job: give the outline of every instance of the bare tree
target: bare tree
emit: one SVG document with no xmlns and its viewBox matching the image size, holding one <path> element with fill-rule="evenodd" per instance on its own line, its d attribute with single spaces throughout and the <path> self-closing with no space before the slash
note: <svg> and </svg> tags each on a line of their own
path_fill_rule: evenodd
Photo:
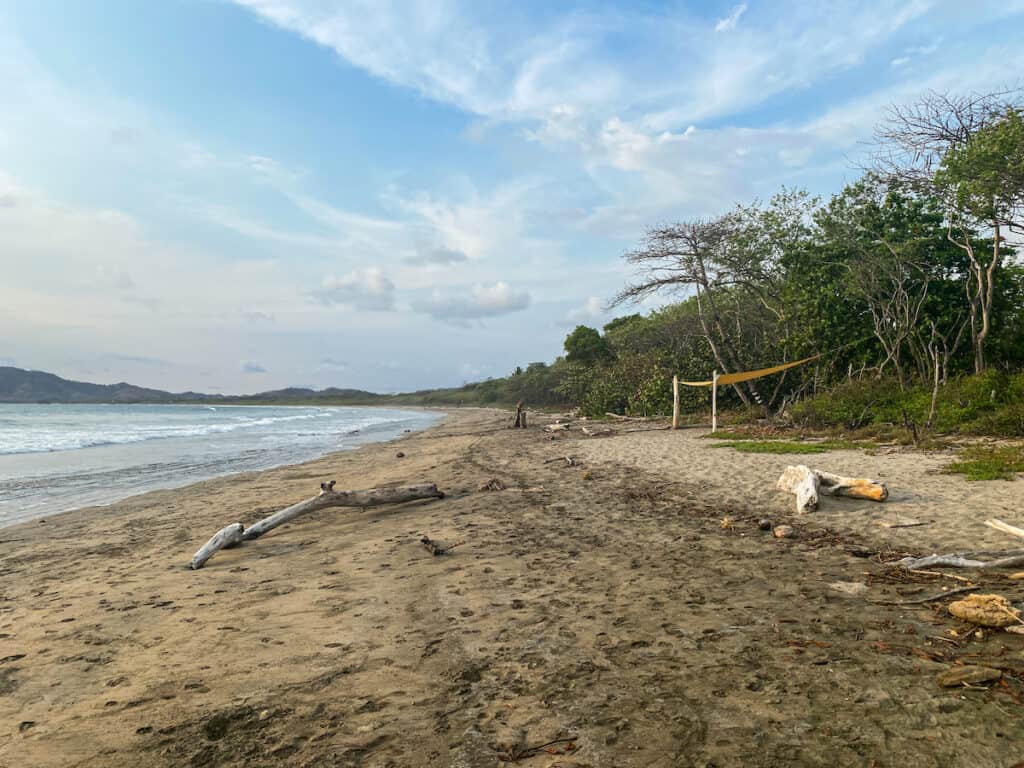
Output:
<svg viewBox="0 0 1024 768">
<path fill-rule="evenodd" d="M 701 328 L 717 364 L 725 371 L 735 371 L 743 369 L 733 331 L 728 333 L 725 307 L 720 306 L 719 293 L 732 282 L 722 266 L 727 260 L 730 239 L 736 231 L 737 223 L 734 214 L 720 217 L 656 226 L 648 230 L 640 247 L 625 254 L 626 260 L 637 268 L 638 279 L 624 287 L 610 302 L 610 306 L 637 302 L 657 293 L 682 294 L 694 293 Z M 760 403 L 761 398 L 756 386 L 746 381 L 746 386 L 732 385 L 744 404 L 751 405 L 751 399 Z"/>
<path fill-rule="evenodd" d="M 964 252 L 967 262 L 965 285 L 976 374 L 985 370 L 984 346 L 990 331 L 994 289 L 1005 254 L 1004 231 L 1017 229 L 1022 223 L 997 212 L 994 205 L 991 213 L 980 213 L 965 203 L 955 178 L 947 178 L 940 183 L 939 171 L 948 157 L 967 148 L 973 138 L 1020 110 L 1024 97 L 1024 90 L 1018 87 L 991 93 L 954 94 L 929 92 L 913 105 L 892 107 L 886 118 L 876 129 L 876 150 L 872 159 L 875 171 L 916 191 L 935 195 L 945 202 L 947 210 L 947 238 Z M 991 252 L 987 256 L 977 253 L 977 229 L 988 228 L 991 235 Z"/>
</svg>

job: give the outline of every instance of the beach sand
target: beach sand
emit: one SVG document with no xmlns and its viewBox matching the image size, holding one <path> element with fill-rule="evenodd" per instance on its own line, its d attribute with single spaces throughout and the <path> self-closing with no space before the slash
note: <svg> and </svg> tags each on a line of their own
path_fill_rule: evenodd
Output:
<svg viewBox="0 0 1024 768">
<path fill-rule="evenodd" d="M 973 483 L 936 472 L 948 458 L 908 452 L 875 455 L 846 451 L 810 456 L 749 455 L 709 445 L 699 430 L 627 432 L 591 439 L 574 430 L 551 439 L 535 415 L 528 430 L 505 430 L 506 413 L 466 409 L 432 430 L 296 466 L 214 480 L 0 530 L 0 767 L 149 766 L 540 766 L 1012 766 L 1024 759 L 1024 636 L 986 630 L 979 638 L 945 613 L 945 602 L 900 606 L 878 604 L 926 597 L 962 583 L 940 576 L 898 574 L 881 562 L 891 553 L 1015 548 L 1015 541 L 981 524 L 992 515 L 1020 525 L 1024 482 Z M 215 557 L 199 572 L 186 568 L 194 551 L 219 527 L 238 520 L 246 524 L 314 493 L 327 478 L 348 489 L 405 481 L 435 481 L 447 498 L 371 510 L 327 509 Z M 886 504 L 827 498 L 815 514 L 796 517 L 791 496 L 773 490 L 777 475 L 790 462 L 883 479 L 893 494 Z M 942 689 L 935 680 L 954 660 L 999 666 L 1005 677 L 991 688 Z M 1020 603 L 1024 582 L 987 572 L 977 583 Z M 775 539 L 755 524 L 763 515 L 796 528 L 794 539 Z M 449 556 L 433 557 L 417 541 L 421 535 L 460 545 Z M 929 524 L 907 528 L 881 527 L 899 515 Z M 479 490 L 491 478 L 503 481 L 506 490 Z M 535 753 L 526 748 L 567 738 Z"/>
</svg>

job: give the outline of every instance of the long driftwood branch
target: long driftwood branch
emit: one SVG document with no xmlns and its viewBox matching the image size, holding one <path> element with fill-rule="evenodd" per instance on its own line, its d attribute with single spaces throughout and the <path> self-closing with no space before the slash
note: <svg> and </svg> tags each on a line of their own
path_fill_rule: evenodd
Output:
<svg viewBox="0 0 1024 768">
<path fill-rule="evenodd" d="M 321 492 L 316 496 L 285 508 L 245 529 L 241 523 L 232 524 L 220 530 L 194 555 L 191 564 L 193 570 L 199 569 L 219 550 L 258 538 L 277 527 L 307 514 L 329 507 L 370 507 L 423 499 L 444 499 L 444 494 L 433 483 L 349 491 L 334 491 L 335 480 L 321 484 Z"/>
<path fill-rule="evenodd" d="M 917 559 L 910 557 L 899 560 L 897 564 L 908 569 L 915 569 L 933 567 L 948 567 L 986 569 L 1010 567 L 1024 565 L 1024 551 L 1016 550 L 996 554 L 996 558 L 989 560 L 980 560 L 975 558 L 986 553 L 977 553 L 969 557 L 967 553 L 961 553 L 942 555 L 935 554 Z M 1024 529 L 1010 525 L 1000 520 L 992 518 L 984 521 L 986 526 L 1014 536 L 1024 538 Z"/>
<path fill-rule="evenodd" d="M 947 567 L 989 569 L 1009 567 L 1014 567 L 1024 564 L 1024 554 L 1012 554 L 986 561 L 974 559 L 958 554 L 940 555 L 935 554 L 921 558 L 906 557 L 896 562 L 897 564 L 909 570 L 915 570 L 934 567 Z"/>
</svg>

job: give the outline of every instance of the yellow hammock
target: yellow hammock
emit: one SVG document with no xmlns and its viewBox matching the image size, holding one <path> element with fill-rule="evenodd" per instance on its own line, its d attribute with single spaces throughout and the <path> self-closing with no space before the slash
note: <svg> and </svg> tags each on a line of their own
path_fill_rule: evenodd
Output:
<svg viewBox="0 0 1024 768">
<path fill-rule="evenodd" d="M 821 356 L 821 353 L 799 360 L 767 368 L 744 372 L 722 374 L 717 377 L 717 385 L 724 385 L 733 384 L 762 377 L 804 364 Z M 715 379 L 697 382 L 680 381 L 679 384 L 692 387 L 710 387 L 715 384 Z"/>
</svg>

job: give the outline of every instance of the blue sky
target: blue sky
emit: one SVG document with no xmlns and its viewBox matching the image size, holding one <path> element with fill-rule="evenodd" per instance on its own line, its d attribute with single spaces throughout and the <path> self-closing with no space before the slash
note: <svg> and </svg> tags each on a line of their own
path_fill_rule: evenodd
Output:
<svg viewBox="0 0 1024 768">
<path fill-rule="evenodd" d="M 1019 42 L 1024 2 L 633 2 L 343 2 L 331 0 L 0 1 L 0 362 L 103 382 L 126 380 L 160 388 L 244 392 L 289 385 L 348 386 L 388 391 L 446 385 L 506 373 L 519 364 L 554 358 L 574 324 L 607 322 L 603 304 L 629 276 L 620 256 L 654 223 L 719 212 L 788 185 L 828 195 L 856 177 L 855 165 L 887 105 L 912 100 L 926 89 L 977 90 L 1015 83 L 1024 69 Z"/>
</svg>

